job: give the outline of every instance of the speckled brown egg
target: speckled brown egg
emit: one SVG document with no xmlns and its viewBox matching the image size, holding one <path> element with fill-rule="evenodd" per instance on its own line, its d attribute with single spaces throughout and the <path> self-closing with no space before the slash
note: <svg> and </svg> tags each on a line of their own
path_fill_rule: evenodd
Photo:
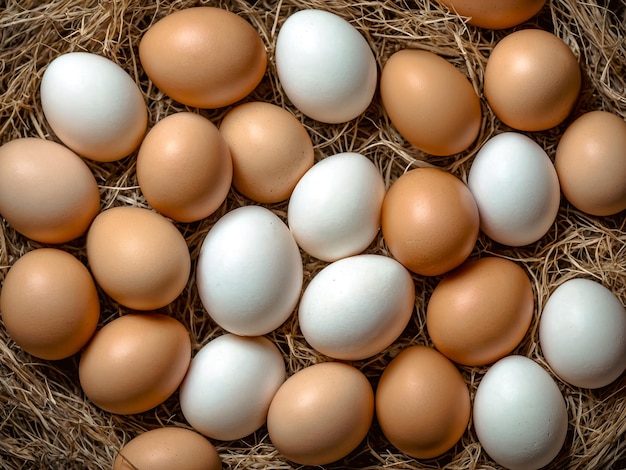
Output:
<svg viewBox="0 0 626 470">
<path fill-rule="evenodd" d="M 459 364 L 474 366 L 492 363 L 510 353 L 523 340 L 532 319 L 534 306 L 534 295 L 530 279 L 522 267 L 508 259 L 490 256 L 466 261 L 459 267 L 445 276 L 434 289 L 427 305 L 426 321 L 428 333 L 435 347 L 448 358 Z"/>
<path fill-rule="evenodd" d="M 68 252 L 54 248 L 37 248 L 23 255 L 9 269 L 0 292 L 0 310 L 7 333 L 21 348 L 35 357 L 51 360 L 64 359 L 78 352 L 89 340 L 95 332 L 99 320 L 100 306 L 96 286 L 88 270 L 78 259 Z"/>
<path fill-rule="evenodd" d="M 218 129 L 210 120 L 198 114 L 187 112 L 180 112 L 168 116 L 156 123 L 150 130 L 142 143 L 138 153 L 136 170 L 139 186 L 148 203 L 156 210 L 165 216 L 181 222 L 191 222 L 205 218 L 215 212 L 227 197 L 232 181 L 232 162 L 228 146 Z"/>
<path fill-rule="evenodd" d="M 470 255 L 477 241 L 479 230 L 479 214 L 474 198 L 467 187 L 461 180 L 450 173 L 436 168 L 416 168 L 402 175 L 391 185 L 383 201 L 381 222 L 383 238 L 392 256 L 412 272 L 428 276 L 440 275 L 457 267 Z"/>
<path fill-rule="evenodd" d="M 230 149 L 234 166 L 233 185 L 239 192 L 257 202 L 264 203 L 275 203 L 288 199 L 297 183 L 303 175 L 314 164 L 314 154 L 312 141 L 305 127 L 295 116 L 285 109 L 273 104 L 264 102 L 249 102 L 234 107 L 224 117 L 219 128 Z"/>
<path fill-rule="evenodd" d="M 256 29 L 241 16 L 222 8 L 203 6 L 178 10 L 157 21 L 146 32 L 139 43 L 139 57 L 146 74 L 160 90 L 182 104 L 203 108 L 219 108 L 235 103 L 253 91 L 262 79 L 267 67 L 267 55 L 263 41 Z"/>
<path fill-rule="evenodd" d="M 576 58 L 569 46 L 554 34 L 543 30 L 530 28 L 512 32 L 499 41 L 492 50 L 487 62 L 484 78 L 484 94 L 495 115 L 505 124 L 515 129 L 525 131 L 538 131 L 550 129 L 558 125 L 569 115 L 576 103 L 581 89 L 581 71 Z"/>
<path fill-rule="evenodd" d="M 156 428 L 140 434 L 125 444 L 116 457 L 113 464 L 113 470 L 170 470 L 174 469 L 195 470 L 218 470 L 222 468 L 221 458 L 212 443 L 197 432 L 184 428 L 172 426 L 166 426 L 161 428 Z"/>
<path fill-rule="evenodd" d="M 35 241 L 52 244 L 64 243 L 83 235 L 100 209 L 100 195 L 96 180 L 87 164 L 77 155 L 69 149 L 58 143 L 38 138 L 20 138 L 8 142 L 0 147 L 0 213 L 16 231 Z"/>
<path fill-rule="evenodd" d="M 80 384 L 85 394 L 96 406 L 110 413 L 127 415 L 140 413 L 153 408 L 162 403 L 176 391 L 183 379 L 191 361 L 191 342 L 189 334 L 184 325 L 172 317 L 152 312 L 126 314 L 111 321 L 98 330 L 82 353 L 79 364 L 79 376 Z"/>
<path fill-rule="evenodd" d="M 421 345 L 415 345 L 403 350 L 386 366 L 380 378 L 376 391 L 376 415 L 384 436 L 401 452 L 419 459 L 426 459 L 438 456 L 451 449 L 461 438 L 467 428 L 470 416 L 470 396 L 468 388 L 461 374 L 451 361 L 434 349 Z"/>
<path fill-rule="evenodd" d="M 451 11 L 456 13 L 461 16 L 468 17 L 468 23 L 480 27 L 490 29 L 502 29 L 512 27 L 520 24 L 530 19 L 538 13 L 543 7 L 547 0 L 437 0 L 442 4 L 446 5 Z"/>
</svg>

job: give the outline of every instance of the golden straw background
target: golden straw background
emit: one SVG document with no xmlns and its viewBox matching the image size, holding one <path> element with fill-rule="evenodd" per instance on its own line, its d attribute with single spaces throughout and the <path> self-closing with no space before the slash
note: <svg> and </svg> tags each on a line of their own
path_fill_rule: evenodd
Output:
<svg viewBox="0 0 626 470">
<path fill-rule="evenodd" d="M 376 95 L 369 109 L 359 118 L 342 125 L 324 125 L 303 116 L 290 103 L 281 90 L 274 64 L 274 46 L 281 25 L 290 14 L 302 8 L 322 8 L 349 20 L 369 42 L 380 68 L 394 51 L 407 47 L 430 50 L 448 59 L 469 78 L 481 98 L 485 63 L 494 44 L 513 29 L 498 31 L 480 30 L 431 0 L 381 1 L 297 0 L 257 1 L 113 1 L 65 0 L 40 1 L 0 0 L 0 144 L 19 137 L 40 137 L 57 141 L 42 113 L 39 98 L 39 81 L 48 63 L 63 52 L 87 51 L 105 56 L 122 66 L 138 83 L 148 103 L 150 126 L 168 114 L 187 109 L 169 99 L 151 84 L 139 64 L 137 50 L 140 39 L 149 26 L 172 11 L 199 5 L 218 6 L 238 13 L 258 30 L 268 50 L 268 70 L 261 84 L 247 100 L 263 100 L 288 108 L 306 125 L 315 146 L 316 160 L 342 151 L 362 152 L 379 166 L 388 187 L 402 172 L 417 166 L 432 165 L 446 169 L 465 181 L 474 154 L 489 137 L 506 130 L 482 100 L 484 118 L 478 140 L 461 155 L 434 158 L 410 146 L 392 127 Z M 120 447 L 141 432 L 164 425 L 188 426 L 180 412 L 177 393 L 156 409 L 134 416 L 111 415 L 96 408 L 83 395 L 77 378 L 78 355 L 62 361 L 40 361 L 21 351 L 0 328 L 0 467 L 4 469 L 41 468 L 110 469 Z M 592 217 L 579 212 L 563 201 L 556 222 L 539 242 L 517 249 L 500 246 L 481 235 L 472 256 L 491 255 L 509 258 L 522 265 L 532 280 L 536 298 L 535 315 L 527 336 L 514 352 L 530 357 L 549 370 L 541 354 L 537 332 L 539 313 L 553 288 L 569 278 L 586 277 L 602 283 L 626 303 L 626 227 L 623 213 L 612 217 Z M 528 134 L 553 157 L 559 137 L 572 119 L 589 110 L 608 110 L 626 119 L 626 6 L 623 0 L 549 0 L 539 15 L 517 28 L 535 26 L 553 32 L 571 47 L 583 70 L 583 89 L 573 114 L 556 129 Z M 626 465 L 626 375 L 609 386 L 591 391 L 556 381 L 566 400 L 570 422 L 566 442 L 549 469 L 618 469 Z M 460 443 L 437 459 L 418 461 L 399 452 L 388 443 L 375 423 L 364 442 L 347 458 L 325 468 L 454 469 L 500 469 L 482 450 L 470 424 Z M 384 367 L 401 349 L 417 343 L 432 345 L 425 329 L 425 305 L 439 279 L 416 276 L 416 307 L 411 322 L 399 340 L 374 358 L 354 363 L 375 385 Z M 148 207 L 136 183 L 134 154 L 116 163 L 88 162 L 99 184 L 103 209 L 122 204 Z M 247 438 L 232 442 L 212 441 L 221 455 L 226 468 L 290 469 L 293 465 L 276 453 L 263 427 Z M 193 273 L 183 294 L 164 310 L 188 326 L 195 351 L 223 332 L 206 315 L 199 300 Z M 325 359 L 304 342 L 295 315 L 269 336 L 284 354 L 289 374 Z M 200 243 L 214 222 L 231 208 L 253 203 L 232 190 L 225 204 L 212 216 L 197 223 L 176 223 L 189 245 L 195 266 Z M 24 238 L 0 220 L 0 281 L 20 255 L 41 245 Z M 101 325 L 127 312 L 100 292 L 102 305 Z M 473 395 L 487 367 L 459 367 Z M 326 264 L 303 254 L 306 284 Z M 83 237 L 61 247 L 86 262 Z M 218 123 L 228 108 L 216 110 L 193 110 Z M 389 255 L 380 234 L 367 252 Z M 267 206 L 286 221 L 286 203 Z"/>
</svg>

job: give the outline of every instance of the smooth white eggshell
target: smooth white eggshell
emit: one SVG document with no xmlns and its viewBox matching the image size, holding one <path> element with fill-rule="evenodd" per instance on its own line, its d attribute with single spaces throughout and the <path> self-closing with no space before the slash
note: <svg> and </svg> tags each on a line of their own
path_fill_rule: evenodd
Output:
<svg viewBox="0 0 626 470">
<path fill-rule="evenodd" d="M 283 356 L 274 343 L 263 337 L 242 337 L 231 334 L 225 334 L 210 341 L 199 350 L 192 360 L 186 376 L 180 387 L 179 396 L 181 410 L 188 423 L 197 431 L 210 438 L 228 441 L 242 438 L 254 432 L 265 423 L 269 406 L 274 395 L 286 378 L 286 370 Z"/>
<path fill-rule="evenodd" d="M 503 358 L 492 365 L 480 381 L 475 395 L 473 407 L 473 424 L 480 444 L 490 457 L 497 463 L 510 470 L 535 470 L 545 466 L 557 456 L 566 438 L 568 423 L 568 416 L 565 401 L 558 387 L 548 372 L 530 358 L 518 355 L 511 355 Z"/>
<path fill-rule="evenodd" d="M 373 99 L 377 84 L 378 71 L 373 53 L 364 37 L 348 22 L 337 15 L 323 10 L 308 9 L 298 11 L 287 18 L 279 31 L 276 44 L 275 56 L 278 78 L 288 98 L 302 113 L 318 121 L 328 123 L 343 123 L 355 118 L 365 111 Z"/>
<path fill-rule="evenodd" d="M 493 137 L 486 142 L 476 155 L 468 174 L 468 186 L 473 195 L 479 210 L 481 230 L 494 241 L 510 246 L 522 246 L 530 244 L 543 237 L 555 221 L 560 203 L 560 187 L 556 171 L 550 159 L 542 147 L 526 135 L 515 132 L 504 132 Z"/>
<path fill-rule="evenodd" d="M 345 152 L 326 157 L 315 164 L 303 175 L 293 190 L 288 207 L 288 224 L 298 245 L 309 254 L 324 261 L 335 261 L 341 258 L 358 254 L 365 250 L 374 239 L 379 231 L 382 205 L 386 190 L 383 178 L 375 165 L 363 155 L 352 152 Z"/>
<path fill-rule="evenodd" d="M 330 357 L 342 360 L 361 360 L 377 354 L 396 340 L 409 322 L 415 302 L 415 289 L 411 275 L 401 264 L 392 258 L 380 255 L 362 254 L 335 261 L 327 266 L 314 276 L 306 288 L 301 299 L 298 312 L 299 324 L 304 337 L 313 348 Z"/>
<path fill-rule="evenodd" d="M 626 310 L 614 293 L 601 284 L 590 279 L 576 278 L 567 281 L 557 287 L 547 300 L 540 317 L 539 336 L 542 353 L 555 374 L 565 381 L 575 386 L 589 388 L 597 388 L 605 386 L 617 379 L 626 369 Z"/>
<path fill-rule="evenodd" d="M 231 333 L 247 336 L 263 335 L 279 327 L 293 312 L 300 296 L 303 282 L 303 266 L 299 249 L 288 227 L 278 216 L 265 207 L 252 205 L 237 208 L 222 216 L 208 232 L 201 246 L 196 269 L 196 283 L 201 301 L 210 317 L 220 326 Z"/>
<path fill-rule="evenodd" d="M 43 75 L 40 87 L 42 108 L 47 121 L 58 138 L 68 147 L 83 157 L 102 162 L 119 160 L 133 152 L 138 146 L 145 133 L 147 125 L 147 108 L 139 88 L 130 76 L 119 65 L 100 55 L 84 52 L 70 52 L 57 57 L 48 66 Z"/>
</svg>

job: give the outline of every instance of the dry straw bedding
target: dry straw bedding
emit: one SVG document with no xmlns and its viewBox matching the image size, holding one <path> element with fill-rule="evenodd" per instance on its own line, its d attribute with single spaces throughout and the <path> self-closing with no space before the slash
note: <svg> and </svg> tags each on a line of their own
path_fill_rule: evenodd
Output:
<svg viewBox="0 0 626 470">
<path fill-rule="evenodd" d="M 39 100 L 39 82 L 47 64 L 61 53 L 82 50 L 104 55 L 122 66 L 139 84 L 147 102 L 151 124 L 183 107 L 167 98 L 149 82 L 138 61 L 137 48 L 142 35 L 150 25 L 173 10 L 204 4 L 234 10 L 254 25 L 268 49 L 269 65 L 262 83 L 249 99 L 268 101 L 293 111 L 307 127 L 315 146 L 316 160 L 342 151 L 358 151 L 375 161 L 388 185 L 409 168 L 426 165 L 442 166 L 465 181 L 474 154 L 489 137 L 508 129 L 498 121 L 482 99 L 484 117 L 478 139 L 464 154 L 433 158 L 408 145 L 392 127 L 377 97 L 363 116 L 343 125 L 323 125 L 303 116 L 287 101 L 278 82 L 272 54 L 281 23 L 297 9 L 317 7 L 333 12 L 350 21 L 370 43 L 380 67 L 394 51 L 406 47 L 426 49 L 445 57 L 466 74 L 480 96 L 485 65 L 493 45 L 511 30 L 493 32 L 472 27 L 433 0 L 391 1 L 288 0 L 268 1 L 108 1 L 70 0 L 34 1 L 8 0 L 0 15 L 0 144 L 18 137 L 55 138 L 43 116 Z M 37 360 L 20 350 L 0 327 L 0 464 L 3 469 L 32 468 L 109 468 L 122 445 L 140 432 L 164 425 L 188 426 L 181 414 L 176 394 L 154 410 L 135 416 L 113 416 L 91 405 L 80 390 L 77 374 L 78 356 L 57 362 Z M 563 201 L 555 224 L 538 243 L 515 249 L 496 244 L 481 235 L 472 256 L 493 255 L 510 258 L 524 267 L 533 282 L 536 299 L 535 315 L 530 330 L 515 352 L 528 356 L 547 368 L 537 341 L 538 316 L 550 292 L 563 281 L 580 275 L 603 283 L 626 304 L 626 225 L 622 214 L 611 217 L 592 217 L 579 212 Z M 587 110 L 602 109 L 626 118 L 626 6 L 623 0 L 550 0 L 538 16 L 522 26 L 535 25 L 555 33 L 571 47 L 583 69 L 583 89 L 573 115 L 556 129 L 529 134 L 553 157 L 559 136 L 570 121 Z M 626 376 L 608 386 L 591 392 L 557 381 L 567 403 L 570 425 L 564 448 L 549 468 L 611 469 L 626 466 Z M 460 469 L 499 468 L 479 446 L 471 424 L 459 444 L 439 458 L 420 462 L 393 449 L 374 424 L 366 439 L 348 458 L 327 468 Z M 408 328 L 397 342 L 371 359 L 354 363 L 375 385 L 385 365 L 403 348 L 417 343 L 431 344 L 425 329 L 425 304 L 439 279 L 416 276 L 416 309 Z M 116 163 L 88 162 L 99 183 L 103 208 L 120 205 L 146 206 L 135 177 L 135 159 L 133 155 Z M 293 468 L 272 446 L 264 427 L 249 437 L 235 442 L 214 442 L 227 468 Z M 164 310 L 188 326 L 195 351 L 222 332 L 206 315 L 197 296 L 193 274 L 182 296 Z M 295 314 L 270 336 L 284 354 L 289 374 L 325 359 L 308 346 L 299 331 Z M 217 213 L 197 223 L 176 224 L 188 242 L 194 262 L 201 242 L 213 223 L 226 211 L 251 202 L 232 191 Z M 41 245 L 25 239 L 3 221 L 0 225 L 0 281 L 20 255 Z M 124 309 L 102 295 L 101 325 L 124 313 Z M 487 367 L 460 367 L 472 395 Z M 303 254 L 306 284 L 325 264 Z M 84 237 L 62 246 L 85 262 Z M 196 110 L 217 124 L 226 110 Z M 380 235 L 367 252 L 388 254 Z M 285 217 L 286 203 L 269 206 L 278 216 Z"/>
</svg>

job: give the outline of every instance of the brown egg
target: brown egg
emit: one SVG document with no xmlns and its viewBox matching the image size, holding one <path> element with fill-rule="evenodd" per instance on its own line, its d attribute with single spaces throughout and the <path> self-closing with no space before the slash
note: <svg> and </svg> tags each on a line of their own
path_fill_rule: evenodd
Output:
<svg viewBox="0 0 626 470">
<path fill-rule="evenodd" d="M 547 0 L 438 0 L 441 4 L 445 5 L 452 11 L 463 17 L 469 17 L 468 23 L 479 27 L 491 29 L 502 29 L 512 27 L 520 24 L 528 20 L 537 14 L 543 7 Z"/>
<path fill-rule="evenodd" d="M 495 45 L 487 62 L 484 78 L 484 94 L 492 110 L 503 123 L 514 129 L 525 131 L 539 131 L 549 129 L 561 123 L 571 112 L 578 98 L 581 87 L 581 72 L 577 60 L 569 46 L 552 33 L 537 29 L 524 29 L 513 32 L 506 36 Z"/>
<path fill-rule="evenodd" d="M 372 423 L 374 411 L 374 396 L 372 388 L 366 377 L 355 367 L 339 362 L 325 362 L 306 367 L 288 378 L 275 394 L 268 412 L 267 424 L 270 439 L 278 451 L 289 460 L 304 465 L 324 465 L 338 460 L 346 456 L 356 448 L 365 437 Z"/>
<path fill-rule="evenodd" d="M 492 363 L 508 354 L 520 343 L 527 331 L 533 316 L 534 304 L 534 296 L 531 283 L 525 271 L 513 261 L 496 257 L 487 257 L 465 261 L 460 267 L 446 275 L 434 289 L 428 303 L 426 318 L 428 333 L 435 347 L 451 360 L 460 364 L 475 366 Z"/>
<path fill-rule="evenodd" d="M 261 81 L 267 66 L 267 56 L 264 44 L 257 30 L 241 16 L 227 10 L 215 7 L 195 7 L 176 11 L 161 19 L 150 27 L 139 43 L 139 57 L 146 74 L 159 89 L 180 103 L 201 108 L 217 108 L 233 104 L 251 93 Z"/>
<path fill-rule="evenodd" d="M 157 428 L 140 434 L 124 445 L 114 460 L 113 470 L 171 470 L 175 469 L 188 470 L 218 470 L 222 468 L 221 458 L 211 442 L 198 433 L 188 429 L 171 426 Z"/>
<path fill-rule="evenodd" d="M 44 243 L 59 244 L 75 239 L 84 233 L 100 208 L 100 196 L 98 186 L 94 176 L 85 162 L 71 150 L 55 142 L 37 138 L 20 138 L 8 142 L 0 147 L 0 213 L 15 230 L 33 240 Z"/>
<path fill-rule="evenodd" d="M 167 305 L 177 298 L 185 287 L 190 275 L 191 263 L 189 250 L 185 240 L 177 228 L 162 215 L 147 209 L 136 207 L 114 207 L 100 213 L 94 220 L 87 234 L 87 254 L 89 266 L 98 285 L 112 298 L 124 306 L 138 310 L 148 310 L 157 309 Z"/>
<path fill-rule="evenodd" d="M 420 345 L 414 345 L 404 350 L 387 365 L 382 374 L 376 391 L 376 415 L 382 431 L 385 436 L 397 449 L 406 454 L 419 459 L 426 459 L 438 456 L 449 450 L 460 440 L 468 425 L 470 414 L 470 394 L 462 376 L 452 362 L 434 349 Z"/>
<path fill-rule="evenodd" d="M 427 276 L 441 275 L 461 264 L 471 253 L 476 243 L 479 231 L 479 216 L 477 207 L 473 197 L 466 185 L 459 179 L 446 171 L 434 168 L 416 168 L 402 175 L 391 185 L 383 201 L 381 222 L 383 238 L 392 256 L 412 272 Z"/>
<path fill-rule="evenodd" d="M 189 112 L 180 112 L 166 117 L 153 126 L 142 143 L 138 153 L 136 170 L 138 182 L 142 192 L 148 203 L 161 214 L 181 222 L 190 222 L 202 219 L 216 211 L 226 198 L 231 185 L 233 169 L 230 153 L 226 142 L 215 125 L 205 117 Z"/>
<path fill-rule="evenodd" d="M 391 121 L 398 131 L 410 144 L 427 153 L 438 156 L 455 154 L 464 151 L 474 142 L 480 129 L 482 114 L 480 101 L 472 85 L 464 74 L 444 58 L 428 51 L 408 49 L 404 49 L 393 54 L 384 65 L 381 73 L 380 88 L 382 103 Z"/>
<path fill-rule="evenodd" d="M 231 152 L 234 167 L 233 184 L 238 191 L 256 202 L 265 203 L 275 203 L 288 199 L 297 183 L 303 175 L 314 164 L 314 154 L 312 141 L 307 131 L 300 121 L 288 111 L 271 103 L 259 102 L 249 102 L 237 106 L 227 113 L 220 124 L 220 131 L 227 142 Z"/>
<path fill-rule="evenodd" d="M 79 260 L 69 253 L 56 248 L 39 248 L 22 255 L 9 269 L 0 292 L 0 310 L 7 333 L 21 348 L 35 357 L 51 360 L 64 359 L 78 352 L 89 340 L 95 332 L 99 320 L 100 306 L 96 286 L 88 270 Z"/>
<path fill-rule="evenodd" d="M 95 334 L 81 355 L 79 366 L 79 376 L 80 384 L 85 394 L 96 406 L 110 413 L 128 415 L 144 412 L 161 404 L 174 393 L 182 381 L 190 364 L 191 356 L 191 342 L 189 334 L 184 325 L 175 319 L 165 315 L 149 312 L 127 314 L 110 321 Z"/>
<path fill-rule="evenodd" d="M 599 216 L 606 216 L 616 214 L 626 209 L 626 123 L 621 117 L 605 111 L 591 111 L 577 118 L 563 133 L 557 146 L 554 164 L 559 178 L 561 189 L 565 197 L 573 206 L 586 213 Z"/>
</svg>

